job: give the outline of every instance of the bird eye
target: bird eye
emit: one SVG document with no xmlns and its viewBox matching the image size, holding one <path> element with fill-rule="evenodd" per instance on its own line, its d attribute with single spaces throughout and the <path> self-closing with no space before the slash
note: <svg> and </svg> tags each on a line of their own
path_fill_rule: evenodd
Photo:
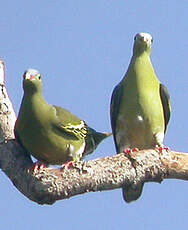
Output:
<svg viewBox="0 0 188 230">
<path fill-rule="evenodd" d="M 39 73 L 38 78 L 40 81 L 41 79 L 41 75 Z"/>
<path fill-rule="evenodd" d="M 153 37 L 151 40 L 151 43 L 153 43 Z"/>
</svg>

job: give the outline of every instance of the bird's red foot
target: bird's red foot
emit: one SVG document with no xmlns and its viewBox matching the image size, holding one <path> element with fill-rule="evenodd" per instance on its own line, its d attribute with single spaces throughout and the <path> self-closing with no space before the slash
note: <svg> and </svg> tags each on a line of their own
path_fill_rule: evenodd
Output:
<svg viewBox="0 0 188 230">
<path fill-rule="evenodd" d="M 140 150 L 138 148 L 134 148 L 130 149 L 132 148 L 126 148 L 128 149 L 124 149 L 123 152 L 125 155 L 129 155 L 133 152 L 136 152 Z"/>
<path fill-rule="evenodd" d="M 64 165 L 63 163 L 61 167 L 63 168 L 61 169 L 67 169 L 67 170 L 71 168 L 73 164 L 73 161 L 69 161 L 65 162 Z"/>
<path fill-rule="evenodd" d="M 157 150 L 160 151 L 158 152 L 162 154 L 163 152 L 164 151 L 169 152 L 171 150 L 167 147 L 157 147 Z"/>
<path fill-rule="evenodd" d="M 130 149 L 132 148 L 126 148 L 128 149 L 124 149 L 123 152 L 126 157 L 130 160 L 132 167 L 136 168 L 136 161 L 134 157 L 134 154 L 132 153 L 137 152 L 140 150 L 138 148 L 134 148 Z"/>
<path fill-rule="evenodd" d="M 38 171 L 46 167 L 47 167 L 43 162 L 39 161 L 38 161 L 34 163 L 31 168 L 32 173 L 38 173 Z"/>
</svg>

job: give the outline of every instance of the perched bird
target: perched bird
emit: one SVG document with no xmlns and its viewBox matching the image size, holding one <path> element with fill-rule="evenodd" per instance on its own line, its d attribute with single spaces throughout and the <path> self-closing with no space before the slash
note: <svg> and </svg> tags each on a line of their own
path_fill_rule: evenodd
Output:
<svg viewBox="0 0 188 230">
<path fill-rule="evenodd" d="M 41 75 L 37 70 L 29 69 L 24 73 L 23 80 L 23 84 L 24 94 L 21 105 L 15 128 L 15 134 L 16 138 L 28 152 L 40 161 L 46 163 L 46 164 L 59 165 L 63 164 L 69 161 L 82 159 L 84 156 L 93 152 L 102 140 L 111 135 L 110 133 L 102 133 L 98 132 L 86 125 L 85 121 L 81 120 L 67 110 L 60 107 L 49 105 L 44 99 L 42 93 L 42 82 Z"/>
<path fill-rule="evenodd" d="M 145 149 L 156 148 L 156 147 L 162 149 L 164 136 L 170 117 L 171 108 L 169 98 L 168 92 L 165 86 L 161 84 L 156 75 L 150 59 L 150 56 L 153 40 L 151 35 L 147 33 L 137 33 L 134 39 L 133 55 L 127 71 L 125 75 L 118 85 L 114 89 L 111 100 L 111 123 L 115 145 L 117 153 L 125 152 L 129 149 L 133 149 L 137 148 L 141 150 Z M 138 199 L 142 191 L 143 184 L 140 184 L 140 186 L 127 188 L 123 188 L 123 198 L 128 202 Z"/>
</svg>

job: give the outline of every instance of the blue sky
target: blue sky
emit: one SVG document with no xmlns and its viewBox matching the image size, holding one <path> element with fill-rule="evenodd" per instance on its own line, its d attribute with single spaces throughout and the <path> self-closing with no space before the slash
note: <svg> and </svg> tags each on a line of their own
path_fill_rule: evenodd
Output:
<svg viewBox="0 0 188 230">
<path fill-rule="evenodd" d="M 187 102 L 187 93 L 188 27 L 187 0 L 182 0 L 178 2 L 174 0 L 158 1 L 121 0 L 117 1 L 111 0 L 79 1 L 75 0 L 49 1 L 27 1 L 21 0 L 13 1 L 7 0 L 1 2 L 0 27 L 0 55 L 6 63 L 6 84 L 16 112 L 18 112 L 23 93 L 22 86 L 22 76 L 24 71 L 29 68 L 37 68 L 43 76 L 43 86 L 45 98 L 48 102 L 68 109 L 81 118 L 86 120 L 90 126 L 100 131 L 110 131 L 109 106 L 111 94 L 114 87 L 122 78 L 128 66 L 132 54 L 133 36 L 139 32 L 148 32 L 152 34 L 154 39 L 152 54 L 152 61 L 159 79 L 166 85 L 169 91 L 173 110 L 172 115 L 165 139 L 165 144 L 174 150 L 186 152 L 187 142 L 187 133 L 188 125 L 185 119 L 188 115 Z M 120 189 L 107 192 L 89 193 L 58 202 L 51 206 L 41 206 L 32 202 L 25 197 L 16 189 L 2 171 L 0 175 L 1 199 L 1 207 L 0 228 L 8 230 L 43 229 L 84 229 L 96 230 L 137 229 L 141 230 L 148 229 L 187 229 L 187 218 L 188 214 L 187 199 L 188 189 L 187 182 L 178 180 L 165 180 L 162 184 L 152 183 L 146 184 L 141 198 L 136 202 L 129 204 L 123 202 Z M 115 154 L 115 150 L 112 137 L 102 143 L 95 152 L 87 160 Z"/>
</svg>

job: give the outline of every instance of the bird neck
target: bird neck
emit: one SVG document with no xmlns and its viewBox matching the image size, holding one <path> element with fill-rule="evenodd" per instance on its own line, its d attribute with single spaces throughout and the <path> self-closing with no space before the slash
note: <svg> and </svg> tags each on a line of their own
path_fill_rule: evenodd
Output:
<svg viewBox="0 0 188 230">
<path fill-rule="evenodd" d="M 32 113 L 34 111 L 42 112 L 43 111 L 45 112 L 46 110 L 49 106 L 44 99 L 41 93 L 40 92 L 36 92 L 32 94 L 28 93 L 25 93 L 23 99 L 22 103 L 24 104 L 24 109 L 25 107 L 28 112 L 30 111 Z"/>
<path fill-rule="evenodd" d="M 149 50 L 138 50 L 138 49 L 134 51 L 133 52 L 132 60 L 139 58 L 145 59 L 148 60 L 149 59 L 150 61 L 150 54 L 151 54 Z"/>
<path fill-rule="evenodd" d="M 30 101 L 37 100 L 44 100 L 43 97 L 42 93 L 38 91 L 34 92 L 30 93 L 32 92 L 25 92 L 24 94 L 24 98 L 27 100 L 32 100 Z"/>
<path fill-rule="evenodd" d="M 123 77 L 123 81 L 128 81 L 125 79 L 127 78 L 134 82 L 136 80 L 137 82 L 141 82 L 145 84 L 149 84 L 151 80 L 152 81 L 156 81 L 157 79 L 151 62 L 150 57 L 147 52 L 144 52 L 140 55 L 133 55 L 126 74 L 126 78 L 124 78 Z"/>
<path fill-rule="evenodd" d="M 137 44 L 135 44 L 133 48 L 133 56 L 140 56 L 144 54 L 145 55 L 146 55 L 150 56 L 151 52 L 151 46 L 145 46 Z"/>
<path fill-rule="evenodd" d="M 37 94 L 42 94 L 42 84 L 37 84 L 35 81 L 35 85 L 32 81 L 28 81 L 24 80 L 23 83 L 23 85 L 24 93 L 28 95 Z"/>
<path fill-rule="evenodd" d="M 128 69 L 130 71 L 132 69 L 136 71 L 137 70 L 139 70 L 139 72 L 143 72 L 144 73 L 150 69 L 154 69 L 153 68 L 150 57 L 147 52 L 144 52 L 139 55 L 135 54 L 133 55 Z"/>
</svg>

